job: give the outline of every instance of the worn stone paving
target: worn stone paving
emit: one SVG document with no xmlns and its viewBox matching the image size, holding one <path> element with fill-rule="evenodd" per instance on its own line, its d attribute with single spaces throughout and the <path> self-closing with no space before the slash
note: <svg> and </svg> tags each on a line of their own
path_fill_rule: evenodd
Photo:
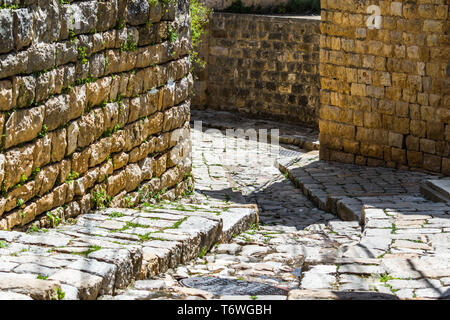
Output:
<svg viewBox="0 0 450 320">
<path fill-rule="evenodd" d="M 11 231 L 0 231 L 0 290 L 28 295 L 35 299 L 63 298 L 60 293 L 64 293 L 66 299 L 95 299 L 98 295 L 113 294 L 118 289 L 126 287 L 132 280 L 148 278 L 195 257 L 203 250 L 209 250 L 217 241 L 227 241 L 231 234 L 247 228 L 256 221 L 256 211 L 251 208 L 239 208 L 185 205 L 181 203 L 149 205 L 138 210 L 124 209 L 107 209 L 80 216 L 72 225 L 66 224 L 53 229 L 27 233 Z"/>
<path fill-rule="evenodd" d="M 257 209 L 253 206 L 246 206 L 240 201 L 233 203 L 213 197 L 204 196 L 194 204 L 189 197 L 174 201 L 164 201 L 156 203 L 157 195 L 142 193 L 144 205 L 137 209 L 108 208 L 80 216 L 76 219 L 67 220 L 54 229 L 31 230 L 27 233 L 12 231 L 0 231 L 0 299 L 94 299 L 100 296 L 113 295 L 119 290 L 125 288 L 134 280 L 149 278 L 196 257 L 201 253 L 210 250 L 215 243 L 229 241 L 233 235 L 245 230 L 257 221 Z M 222 189 L 231 189 L 223 171 L 215 167 L 212 174 L 216 183 L 216 190 L 210 188 L 211 183 L 206 180 L 196 182 L 199 186 L 205 185 L 205 191 L 213 193 Z M 231 191 L 224 199 L 235 198 L 238 193 Z"/>
<path fill-rule="evenodd" d="M 202 126 L 216 128 L 224 130 L 231 129 L 237 129 L 235 124 L 239 124 L 238 128 L 245 131 L 250 130 L 256 130 L 258 135 L 259 132 L 267 132 L 268 140 L 277 132 L 271 130 L 278 130 L 278 138 L 281 143 L 293 145 L 309 150 L 319 150 L 319 142 L 318 131 L 313 128 L 302 127 L 300 130 L 298 124 L 293 124 L 285 122 L 281 123 L 276 121 L 245 116 L 246 115 L 226 111 L 210 110 L 191 110 L 191 117 L 196 121 L 202 121 Z"/>
<path fill-rule="evenodd" d="M 115 299 L 390 299 L 430 299 L 450 297 L 450 212 L 447 204 L 432 202 L 420 196 L 417 184 L 430 175 L 395 170 L 342 165 L 318 161 L 318 151 L 308 151 L 287 145 L 275 146 L 225 135 L 221 131 L 208 129 L 204 134 L 193 129 L 193 172 L 196 188 L 193 196 L 174 203 L 153 204 L 135 211 L 128 209 L 111 209 L 83 216 L 73 225 L 65 225 L 53 230 L 29 234 L 6 232 L 0 234 L 2 240 L 0 282 L 3 286 L 0 297 L 9 299 L 58 297 L 58 283 L 66 299 L 84 298 Z M 349 209 L 360 220 L 344 222 L 331 212 L 317 208 L 313 193 L 298 187 L 308 179 L 295 178 L 294 170 L 285 170 L 284 174 L 278 169 L 302 162 L 325 167 L 328 173 L 346 169 L 364 186 L 370 186 L 366 179 L 376 173 L 380 180 L 388 180 L 394 177 L 405 179 L 387 194 L 388 182 L 380 183 L 385 189 L 374 191 L 374 194 L 358 193 L 356 198 L 365 201 Z M 235 280 L 240 284 L 262 283 L 286 290 L 281 296 L 261 293 L 235 296 L 232 290 L 224 294 L 182 286 L 183 278 L 212 277 Z M 318 177 L 329 189 L 342 187 L 341 181 L 351 181 L 338 174 L 327 181 L 320 170 L 311 170 L 310 178 Z M 187 223 L 195 219 L 199 236 L 192 240 L 192 225 Z M 256 223 L 255 206 L 259 212 L 259 224 Z M 144 268 L 135 271 L 142 259 Z M 345 199 L 354 199 L 350 192 Z M 207 228 L 217 231 L 201 232 Z M 47 242 L 50 235 L 53 243 Z"/>
<path fill-rule="evenodd" d="M 210 131 L 202 136 L 194 135 L 194 170 L 198 187 L 197 201 L 202 202 L 202 197 L 224 199 L 239 192 L 243 195 L 232 200 L 258 204 L 260 222 L 245 232 L 234 237 L 230 244 L 217 244 L 211 251 L 184 265 L 171 269 L 150 281 L 138 281 L 114 297 L 105 296 L 104 299 L 346 299 L 426 299 L 445 298 L 450 296 L 450 212 L 447 204 L 430 202 L 419 195 L 417 183 L 430 176 L 424 174 L 386 169 L 342 166 L 338 164 L 323 163 L 328 173 L 345 169 L 353 173 L 353 179 L 364 183 L 363 204 L 359 206 L 360 221 L 343 221 L 331 213 L 318 209 L 298 187 L 287 177 L 293 177 L 292 173 L 281 174 L 278 168 L 283 163 L 318 162 L 318 151 L 309 152 L 290 146 L 280 146 L 278 161 L 274 162 L 278 155 L 268 152 L 260 152 L 262 148 L 257 142 L 248 141 L 247 149 L 241 147 L 233 165 L 225 155 L 230 148 L 223 148 L 224 140 L 228 140 L 229 145 L 240 145 L 231 137 L 226 137 L 218 131 Z M 233 279 L 242 285 L 254 282 L 275 286 L 287 290 L 285 295 L 249 295 L 217 294 L 218 289 L 202 290 L 182 286 L 183 279 L 191 277 L 212 277 L 224 279 Z M 329 178 L 328 190 L 341 187 L 347 179 L 336 173 L 337 179 Z M 214 188 L 212 176 L 223 182 L 226 175 L 231 182 L 233 190 L 221 189 L 220 183 Z M 366 180 L 376 181 L 375 173 L 380 180 L 378 190 Z M 219 190 L 213 194 L 203 189 L 209 184 L 210 189 Z M 396 183 L 395 187 L 389 188 L 391 182 Z M 366 192 L 373 192 L 369 198 Z M 247 158 L 252 155 L 252 162 Z"/>
<path fill-rule="evenodd" d="M 360 214 L 362 207 L 366 200 L 378 197 L 405 195 L 406 196 L 420 196 L 420 184 L 429 179 L 438 179 L 442 177 L 419 172 L 415 172 L 376 167 L 362 167 L 355 165 L 335 162 L 317 161 L 317 158 L 305 156 L 291 161 L 279 161 L 279 169 L 288 175 L 319 208 L 337 214 L 342 220 L 360 220 Z"/>
</svg>

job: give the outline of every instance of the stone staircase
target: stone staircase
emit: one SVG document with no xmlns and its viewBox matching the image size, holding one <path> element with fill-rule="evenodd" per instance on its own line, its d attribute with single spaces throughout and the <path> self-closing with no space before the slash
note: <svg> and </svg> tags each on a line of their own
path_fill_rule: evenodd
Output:
<svg viewBox="0 0 450 320">
<path fill-rule="evenodd" d="M 174 203 L 144 207 L 139 210 L 111 208 L 79 216 L 75 224 L 65 224 L 53 229 L 27 233 L 12 231 L 0 231 L 0 294 L 5 299 L 82 299 L 91 300 L 103 295 L 114 295 L 115 290 L 126 288 L 133 280 L 150 278 L 210 250 L 215 243 L 229 241 L 233 236 L 247 229 L 258 220 L 257 207 L 244 205 L 214 206 Z"/>
</svg>

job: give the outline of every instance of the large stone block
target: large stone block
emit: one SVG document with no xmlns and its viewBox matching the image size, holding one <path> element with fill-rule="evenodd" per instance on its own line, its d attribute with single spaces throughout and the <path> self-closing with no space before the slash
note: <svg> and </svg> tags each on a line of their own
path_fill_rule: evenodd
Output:
<svg viewBox="0 0 450 320">
<path fill-rule="evenodd" d="M 41 130 L 43 124 L 44 116 L 44 107 L 40 106 L 35 108 L 24 110 L 20 110 L 13 112 L 6 123 L 5 128 L 5 149 L 10 147 L 24 142 L 29 141 L 35 138 Z"/>
<path fill-rule="evenodd" d="M 2 9 L 0 12 L 0 43 L 2 44 L 0 47 L 0 53 L 10 52 L 14 47 L 14 37 L 13 30 L 14 26 L 13 21 L 13 10 L 8 10 Z"/>
</svg>

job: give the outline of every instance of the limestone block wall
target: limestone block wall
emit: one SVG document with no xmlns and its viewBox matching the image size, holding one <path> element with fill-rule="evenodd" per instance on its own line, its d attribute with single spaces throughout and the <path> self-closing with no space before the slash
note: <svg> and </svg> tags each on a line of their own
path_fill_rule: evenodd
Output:
<svg viewBox="0 0 450 320">
<path fill-rule="evenodd" d="M 250 7 L 250 6 L 261 7 L 265 8 L 266 7 L 279 5 L 288 3 L 289 0 L 241 0 L 243 6 Z M 209 8 L 217 9 L 220 10 L 225 9 L 231 6 L 234 0 L 202 0 L 202 2 L 206 4 Z"/>
<path fill-rule="evenodd" d="M 320 17 L 299 17 L 222 13 L 214 13 L 210 20 L 209 29 L 201 52 L 207 62 L 206 70 L 199 73 L 195 85 L 195 108 L 208 108 L 226 110 L 302 123 L 308 126 L 317 127 L 320 85 L 318 68 L 319 58 Z"/>
<path fill-rule="evenodd" d="M 46 227 L 94 208 L 106 206 L 131 206 L 146 198 L 155 197 L 175 198 L 187 189 L 190 169 L 190 142 L 189 134 L 190 92 L 192 85 L 189 54 L 190 21 L 188 0 L 178 0 L 169 2 L 140 0 L 80 1 L 40 0 L 0 1 L 0 128 L 2 132 L 0 160 L 0 229 L 24 228 L 32 223 L 39 227 Z"/>
<path fill-rule="evenodd" d="M 321 159 L 333 160 L 364 165 L 372 165 L 411 169 L 423 169 L 450 175 L 449 143 L 450 139 L 450 83 L 449 4 L 444 0 L 396 1 L 358 0 L 322 0 L 321 50 L 320 53 L 321 96 L 320 129 Z"/>
</svg>

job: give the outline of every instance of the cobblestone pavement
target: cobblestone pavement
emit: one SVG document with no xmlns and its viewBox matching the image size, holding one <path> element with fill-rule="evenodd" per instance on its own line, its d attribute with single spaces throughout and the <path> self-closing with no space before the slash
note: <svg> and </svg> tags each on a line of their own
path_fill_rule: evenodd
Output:
<svg viewBox="0 0 450 320">
<path fill-rule="evenodd" d="M 450 296 L 450 212 L 447 204 L 428 201 L 420 196 L 417 184 L 430 175 L 388 169 L 359 167 L 318 161 L 318 151 L 307 151 L 291 145 L 273 146 L 269 144 L 225 135 L 219 130 L 209 129 L 203 134 L 193 129 L 193 172 L 196 188 L 194 196 L 175 202 L 148 206 L 139 210 L 112 209 L 81 216 L 75 224 L 61 226 L 56 229 L 28 234 L 9 232 L 0 232 L 0 299 L 61 297 L 62 291 L 66 299 L 88 298 L 117 299 L 385 299 L 444 298 Z M 255 205 L 259 211 L 259 224 L 255 223 Z M 189 281 L 196 282 L 195 288 L 189 287 Z M 342 222 L 335 214 L 348 219 Z M 339 201 L 327 200 L 335 195 Z M 142 260 L 144 267 L 136 271 Z"/>
<path fill-rule="evenodd" d="M 244 130 L 256 130 L 258 134 L 261 131 L 266 131 L 269 137 L 273 134 L 272 130 L 278 130 L 278 138 L 282 144 L 283 143 L 297 146 L 309 150 L 319 150 L 320 143 L 319 145 L 318 133 L 315 129 L 303 127 L 299 130 L 298 124 L 291 124 L 284 122 L 283 123 L 265 119 L 250 118 L 242 114 L 224 111 L 212 110 L 191 110 L 192 119 L 197 120 L 201 120 L 202 126 L 216 128 L 224 130 L 229 129 L 235 129 L 237 124 L 239 124 L 239 129 Z"/>
<path fill-rule="evenodd" d="M 197 183 L 200 191 L 204 190 L 204 194 L 197 194 L 195 202 L 187 197 L 178 201 L 163 201 L 156 204 L 157 196 L 145 192 L 145 188 L 141 188 L 140 196 L 147 202 L 136 210 L 130 209 L 109 208 L 82 215 L 67 221 L 52 229 L 30 230 L 26 233 L 13 231 L 0 231 L 0 299 L 94 299 L 100 296 L 110 296 L 128 287 L 131 282 L 137 279 L 146 279 L 197 257 L 210 250 L 216 242 L 228 242 L 234 235 L 246 230 L 257 221 L 257 211 L 254 206 L 246 206 L 240 193 L 232 190 L 227 179 L 223 167 L 205 166 L 201 157 L 194 159 L 199 177 Z"/>
<path fill-rule="evenodd" d="M 94 299 L 101 295 L 110 295 L 122 288 L 126 288 L 133 279 L 145 279 L 198 256 L 200 252 L 208 250 L 218 241 L 227 241 L 233 234 L 247 228 L 256 221 L 256 210 L 249 208 L 220 206 L 184 205 L 180 203 L 164 203 L 156 205 L 148 205 L 140 210 L 122 209 L 107 209 L 79 216 L 73 225 L 67 224 L 61 225 L 54 229 L 35 231 L 28 233 L 12 231 L 0 231 L 0 291 L 4 299 L 24 298 L 43 299 L 63 298 L 68 299 Z"/>
<path fill-rule="evenodd" d="M 430 202 L 418 194 L 418 182 L 431 176 L 425 174 L 379 168 L 351 166 L 318 161 L 318 151 L 306 151 L 290 146 L 281 146 L 278 151 L 255 141 L 247 141 L 247 145 L 239 138 L 227 137 L 218 130 L 210 130 L 202 136 L 193 130 L 194 173 L 197 191 L 194 202 L 203 203 L 205 199 L 239 203 L 257 204 L 261 223 L 234 237 L 230 244 L 218 244 L 211 251 L 184 265 L 171 269 L 150 281 L 138 281 L 114 297 L 103 297 L 107 299 L 275 299 L 391 299 L 442 298 L 450 296 L 450 212 L 447 204 Z M 350 219 L 355 221 L 343 221 L 333 214 L 333 206 L 327 207 L 327 197 L 335 194 L 342 200 L 347 201 Z M 185 286 L 186 279 L 205 280 L 194 288 Z M 232 281 L 214 283 L 210 277 Z M 238 149 L 238 157 L 229 156 L 229 152 Z M 308 172 L 307 179 L 295 173 Z M 273 295 L 274 287 L 284 290 Z M 259 288 L 257 284 L 266 284 L 272 287 Z M 358 200 L 357 205 L 350 203 L 351 198 Z M 243 294 L 242 287 L 250 288 Z"/>
</svg>

